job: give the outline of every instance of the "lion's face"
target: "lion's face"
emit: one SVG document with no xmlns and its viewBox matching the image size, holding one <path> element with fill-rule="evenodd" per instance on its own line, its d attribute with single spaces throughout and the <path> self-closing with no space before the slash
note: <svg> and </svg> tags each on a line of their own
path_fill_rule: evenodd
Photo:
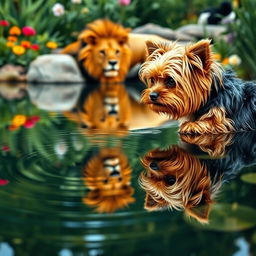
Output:
<svg viewBox="0 0 256 256">
<path fill-rule="evenodd" d="M 107 20 L 99 20 L 87 25 L 87 29 L 82 32 L 78 38 L 81 43 L 80 45 L 86 45 L 80 49 L 78 53 L 78 59 L 82 64 L 85 69 L 89 75 L 102 82 L 120 82 L 124 80 L 127 73 L 129 69 L 131 60 L 131 51 L 128 45 L 128 34 L 129 30 L 124 28 L 118 24 L 113 23 Z"/>
<path fill-rule="evenodd" d="M 88 206 L 95 207 L 97 212 L 112 212 L 120 208 L 126 207 L 129 203 L 134 202 L 134 198 L 132 196 L 134 192 L 133 188 L 130 186 L 131 174 L 131 170 L 126 157 L 118 148 L 108 148 L 101 150 L 99 155 L 93 157 L 88 163 L 85 167 L 84 172 L 85 179 L 84 180 L 85 184 L 90 190 L 90 191 L 83 200 Z"/>
<path fill-rule="evenodd" d="M 123 45 L 122 45 L 114 39 L 100 39 L 94 47 L 90 47 L 92 48 L 92 50 L 91 54 L 99 70 L 99 74 L 101 71 L 102 75 L 102 76 L 109 77 L 116 77 L 119 75 L 120 67 L 120 63 L 122 60 Z"/>
</svg>

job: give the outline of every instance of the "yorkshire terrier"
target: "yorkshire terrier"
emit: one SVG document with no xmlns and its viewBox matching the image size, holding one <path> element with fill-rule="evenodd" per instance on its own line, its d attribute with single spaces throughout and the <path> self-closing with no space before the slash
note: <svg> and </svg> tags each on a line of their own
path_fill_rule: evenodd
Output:
<svg viewBox="0 0 256 256">
<path fill-rule="evenodd" d="M 243 168 L 255 164 L 256 151 L 255 149 L 256 135 L 253 131 L 242 134 L 234 134 L 234 133 L 214 135 L 207 134 L 198 136 L 196 142 L 193 135 L 188 135 L 181 137 L 187 141 L 191 140 L 193 143 L 189 144 L 182 142 L 178 145 L 174 145 L 166 150 L 155 149 L 149 152 L 142 158 L 142 162 L 147 171 L 140 174 L 140 185 L 146 191 L 145 204 L 145 210 L 152 211 L 167 209 L 184 210 L 187 216 L 191 217 L 202 223 L 208 223 L 210 211 L 220 191 L 222 184 L 230 180 Z M 220 142 L 223 142 L 222 146 L 222 150 L 220 150 Z M 213 149 L 216 149 L 212 155 Z"/>
<path fill-rule="evenodd" d="M 224 71 L 218 63 L 214 60 L 210 45 L 210 40 L 203 40 L 193 44 L 184 46 L 177 43 L 161 42 L 156 43 L 151 41 L 147 41 L 148 56 L 147 60 L 142 66 L 140 72 L 140 78 L 148 87 L 142 95 L 142 101 L 150 106 L 155 112 L 168 114 L 171 119 L 179 120 L 181 122 L 179 132 L 182 134 L 214 134 L 253 130 L 256 128 L 256 85 L 252 82 L 244 82 L 236 77 L 232 71 Z"/>
</svg>

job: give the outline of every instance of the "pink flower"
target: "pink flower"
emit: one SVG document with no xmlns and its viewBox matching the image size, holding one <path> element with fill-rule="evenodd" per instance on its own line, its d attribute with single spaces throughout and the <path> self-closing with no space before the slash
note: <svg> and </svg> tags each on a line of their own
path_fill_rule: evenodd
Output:
<svg viewBox="0 0 256 256">
<path fill-rule="evenodd" d="M 0 186 L 3 186 L 8 184 L 9 182 L 9 181 L 4 179 L 0 179 Z"/>
<path fill-rule="evenodd" d="M 36 35 L 36 33 L 35 29 L 31 28 L 33 27 L 26 26 L 22 28 L 22 31 L 23 35 L 28 36 L 32 36 Z"/>
<path fill-rule="evenodd" d="M 123 6 L 128 6 L 131 2 L 131 0 L 118 0 L 118 3 Z"/>
<path fill-rule="evenodd" d="M 30 119 L 29 119 L 25 122 L 24 127 L 28 129 L 29 129 L 33 128 L 36 124 L 36 122 Z"/>
<path fill-rule="evenodd" d="M 10 150 L 9 146 L 5 145 L 2 146 L 2 151 L 9 152 Z"/>
<path fill-rule="evenodd" d="M 6 27 L 9 26 L 9 22 L 6 20 L 0 20 L 0 26 Z"/>
<path fill-rule="evenodd" d="M 39 45 L 35 44 L 33 44 L 33 46 L 32 44 L 30 48 L 35 51 L 38 51 L 40 49 Z"/>
</svg>

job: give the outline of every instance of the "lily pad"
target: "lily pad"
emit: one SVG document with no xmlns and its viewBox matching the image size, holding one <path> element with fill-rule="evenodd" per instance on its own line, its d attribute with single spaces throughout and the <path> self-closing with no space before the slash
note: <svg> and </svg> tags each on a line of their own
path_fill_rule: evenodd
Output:
<svg viewBox="0 0 256 256">
<path fill-rule="evenodd" d="M 249 173 L 245 174 L 241 176 L 241 180 L 247 183 L 254 184 L 256 184 L 256 173 Z"/>
<path fill-rule="evenodd" d="M 202 224 L 194 220 L 189 221 L 192 225 L 202 229 L 212 230 L 226 232 L 233 232 L 245 230 L 250 228 L 256 225 L 256 210 L 250 207 L 241 205 L 236 203 L 232 204 L 217 204 L 213 205 L 212 209 L 209 216 L 209 224 Z"/>
</svg>

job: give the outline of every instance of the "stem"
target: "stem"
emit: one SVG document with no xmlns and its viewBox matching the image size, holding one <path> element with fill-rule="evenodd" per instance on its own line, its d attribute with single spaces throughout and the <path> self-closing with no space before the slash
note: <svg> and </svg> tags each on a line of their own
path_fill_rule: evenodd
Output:
<svg viewBox="0 0 256 256">
<path fill-rule="evenodd" d="M 125 6 L 121 6 L 120 15 L 120 24 L 124 25 L 125 17 Z"/>
</svg>

